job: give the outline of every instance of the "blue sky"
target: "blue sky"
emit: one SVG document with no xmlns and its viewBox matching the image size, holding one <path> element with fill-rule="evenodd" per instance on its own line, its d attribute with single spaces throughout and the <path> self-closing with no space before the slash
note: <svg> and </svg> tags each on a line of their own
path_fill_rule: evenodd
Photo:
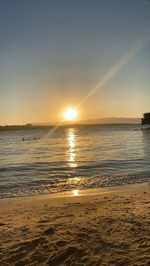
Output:
<svg viewBox="0 0 150 266">
<path fill-rule="evenodd" d="M 46 122 L 59 119 L 65 107 L 70 106 L 78 106 L 93 88 L 122 57 L 139 41 L 150 37 L 150 2 L 145 0 L 46 0 L 4 0 L 0 2 L 0 124 L 12 124 L 32 122 Z M 149 111 L 150 101 L 150 42 L 148 41 L 138 51 L 115 75 L 80 106 L 80 119 L 84 119 L 115 116 L 120 117 L 140 117 L 144 111 Z"/>
</svg>

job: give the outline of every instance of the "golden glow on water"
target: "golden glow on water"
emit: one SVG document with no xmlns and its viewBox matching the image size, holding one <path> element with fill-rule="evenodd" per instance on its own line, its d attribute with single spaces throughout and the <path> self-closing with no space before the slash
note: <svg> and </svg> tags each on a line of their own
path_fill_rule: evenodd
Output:
<svg viewBox="0 0 150 266">
<path fill-rule="evenodd" d="M 71 186 L 73 186 L 80 187 L 80 183 L 85 179 L 83 177 L 81 180 L 81 177 L 74 177 L 72 178 L 68 178 L 67 183 Z"/>
<path fill-rule="evenodd" d="M 81 181 L 81 177 L 75 177 L 68 179 L 71 181 L 69 182 L 78 183 Z"/>
<path fill-rule="evenodd" d="M 72 191 L 73 196 L 78 196 L 79 195 L 79 191 L 80 190 L 76 189 Z"/>
<path fill-rule="evenodd" d="M 68 162 L 70 167 L 77 167 L 76 158 L 76 129 L 72 128 L 69 128 L 67 133 L 68 147 L 67 156 L 68 154 Z"/>
</svg>

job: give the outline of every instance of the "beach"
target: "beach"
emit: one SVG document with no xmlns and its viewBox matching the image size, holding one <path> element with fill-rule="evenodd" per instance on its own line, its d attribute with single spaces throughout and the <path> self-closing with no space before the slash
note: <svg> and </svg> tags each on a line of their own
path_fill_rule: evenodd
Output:
<svg viewBox="0 0 150 266">
<path fill-rule="evenodd" d="M 135 185 L 107 188 L 69 192 L 40 196 L 5 199 L 0 200 L 0 266 L 14 265 L 18 266 L 29 265 L 86 265 L 90 266 L 97 265 L 137 265 L 150 266 L 150 193 L 148 184 Z"/>
</svg>

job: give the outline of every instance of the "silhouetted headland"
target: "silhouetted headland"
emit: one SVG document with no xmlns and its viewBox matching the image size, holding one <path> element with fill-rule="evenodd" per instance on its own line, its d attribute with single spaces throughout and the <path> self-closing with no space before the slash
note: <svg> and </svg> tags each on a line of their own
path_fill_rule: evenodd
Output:
<svg viewBox="0 0 150 266">
<path fill-rule="evenodd" d="M 150 125 L 150 112 L 149 113 L 145 113 L 144 112 L 143 117 L 141 121 L 141 124 L 144 125 Z"/>
</svg>

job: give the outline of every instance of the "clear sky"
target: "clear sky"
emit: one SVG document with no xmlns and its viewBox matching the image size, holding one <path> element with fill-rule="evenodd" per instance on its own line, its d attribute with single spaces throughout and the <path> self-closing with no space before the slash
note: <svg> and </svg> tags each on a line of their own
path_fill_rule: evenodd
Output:
<svg viewBox="0 0 150 266">
<path fill-rule="evenodd" d="M 80 106 L 80 119 L 86 119 L 106 117 L 140 117 L 144 111 L 150 111 L 150 43 L 148 39 L 150 36 L 150 1 L 146 0 L 12 0 L 0 0 L 0 124 L 17 124 L 47 122 L 60 119 L 64 108 L 70 106 Z M 129 53 L 131 48 L 131 57 L 113 76 L 92 94 L 87 97 L 93 89 L 122 58 L 124 56 Z M 146 40 L 144 45 L 141 45 L 137 52 L 133 53 L 139 41 Z"/>
</svg>

